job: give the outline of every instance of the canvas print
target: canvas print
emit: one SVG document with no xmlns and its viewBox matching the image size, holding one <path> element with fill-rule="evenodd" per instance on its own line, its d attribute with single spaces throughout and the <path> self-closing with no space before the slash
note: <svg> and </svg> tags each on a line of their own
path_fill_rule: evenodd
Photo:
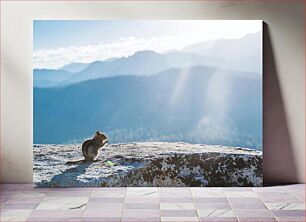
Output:
<svg viewBox="0 0 306 222">
<path fill-rule="evenodd" d="M 33 25 L 33 156 L 33 179 L 36 187 L 70 187 L 171 186 L 175 187 L 190 186 L 261 186 L 263 178 L 262 171 L 262 78 L 262 21 L 256 20 L 34 20 Z"/>
</svg>

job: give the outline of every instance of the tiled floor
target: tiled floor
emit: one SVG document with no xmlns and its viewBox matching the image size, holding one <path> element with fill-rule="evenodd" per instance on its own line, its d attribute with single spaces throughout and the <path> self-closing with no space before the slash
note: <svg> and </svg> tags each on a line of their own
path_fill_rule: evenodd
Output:
<svg viewBox="0 0 306 222">
<path fill-rule="evenodd" d="M 295 185 L 255 188 L 86 188 L 52 189 L 32 188 L 32 185 L 26 184 L 1 184 L 1 221 L 109 221 L 113 222 L 118 221 L 182 221 L 186 222 L 201 221 L 219 221 L 272 222 L 274 221 L 285 222 L 305 221 L 305 185 Z"/>
</svg>

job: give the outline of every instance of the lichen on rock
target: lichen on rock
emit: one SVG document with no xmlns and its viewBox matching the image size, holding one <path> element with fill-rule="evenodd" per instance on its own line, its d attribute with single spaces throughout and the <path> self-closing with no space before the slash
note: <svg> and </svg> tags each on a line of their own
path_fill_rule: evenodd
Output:
<svg viewBox="0 0 306 222">
<path fill-rule="evenodd" d="M 67 165 L 66 161 L 82 158 L 80 144 L 62 145 L 53 145 L 49 144 L 39 145 L 34 145 L 34 182 L 37 187 L 68 187 L 103 186 L 107 187 L 124 186 L 176 186 L 180 187 L 185 186 L 262 186 L 262 152 L 252 149 L 212 145 L 180 143 L 154 142 L 144 142 L 142 143 L 112 144 L 105 147 L 100 151 L 99 161 L 91 163 L 83 163 Z M 108 160 L 112 163 L 108 165 Z"/>
</svg>

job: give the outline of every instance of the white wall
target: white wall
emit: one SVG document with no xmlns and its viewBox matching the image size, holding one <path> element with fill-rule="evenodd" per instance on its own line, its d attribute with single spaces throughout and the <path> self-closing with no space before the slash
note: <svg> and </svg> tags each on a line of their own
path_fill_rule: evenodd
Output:
<svg viewBox="0 0 306 222">
<path fill-rule="evenodd" d="M 143 1 L 128 2 L 124 1 L 98 1 L 94 2 L 84 1 L 53 1 L 1 1 L 1 167 L 1 182 L 32 182 L 32 119 L 32 107 L 33 103 L 32 96 L 32 20 L 37 19 L 257 19 L 266 21 L 264 48 L 264 91 L 264 178 L 266 183 L 305 182 L 305 70 L 304 2 L 288 0 L 289 1 L 199 1 Z"/>
</svg>

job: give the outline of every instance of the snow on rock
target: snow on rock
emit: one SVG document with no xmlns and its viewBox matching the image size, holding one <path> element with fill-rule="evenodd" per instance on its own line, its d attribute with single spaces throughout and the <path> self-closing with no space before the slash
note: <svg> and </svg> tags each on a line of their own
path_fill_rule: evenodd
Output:
<svg viewBox="0 0 306 222">
<path fill-rule="evenodd" d="M 108 145 L 102 149 L 97 162 L 90 163 L 66 164 L 68 160 L 82 159 L 80 144 L 64 145 L 54 145 L 50 144 L 38 145 L 34 145 L 34 182 L 37 187 L 80 187 L 93 186 L 97 187 L 136 186 L 175 186 L 179 187 L 186 186 L 262 186 L 262 152 L 246 148 L 228 147 L 224 146 L 180 143 L 153 142 L 146 142 L 142 143 L 138 143 L 116 144 Z"/>
</svg>

